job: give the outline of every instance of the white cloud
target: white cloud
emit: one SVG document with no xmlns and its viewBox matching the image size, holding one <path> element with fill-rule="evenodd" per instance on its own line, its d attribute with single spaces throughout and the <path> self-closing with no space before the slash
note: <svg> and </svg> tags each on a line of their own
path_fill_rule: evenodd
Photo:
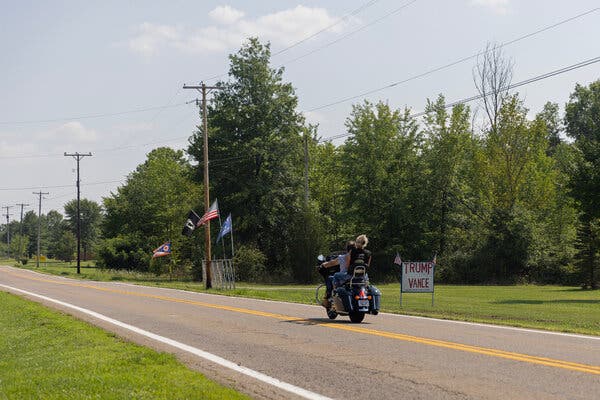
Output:
<svg viewBox="0 0 600 400">
<path fill-rule="evenodd" d="M 210 12 L 209 11 L 209 16 L 214 20 L 219 23 L 224 24 L 232 24 L 237 21 L 245 15 L 244 11 L 237 10 L 227 5 L 225 6 L 219 6 Z"/>
<path fill-rule="evenodd" d="M 59 145 L 70 144 L 91 143 L 96 141 L 97 135 L 93 129 L 89 129 L 85 127 L 79 122 L 75 121 L 71 121 L 51 130 L 41 132 L 36 135 L 38 139 L 48 141 L 50 143 Z"/>
<path fill-rule="evenodd" d="M 208 15 L 219 24 L 195 28 L 154 24 L 146 22 L 137 27 L 135 36 L 129 39 L 128 44 L 133 51 L 146 55 L 152 55 L 164 48 L 172 48 L 191 53 L 225 51 L 238 46 L 250 36 L 257 36 L 264 41 L 269 41 L 275 45 L 282 46 L 288 46 L 332 24 L 337 21 L 337 17 L 332 16 L 323 8 L 312 8 L 299 5 L 294 8 L 269 14 L 253 19 L 244 17 L 245 13 L 229 6 L 220 6 L 211 11 Z M 346 24 L 338 24 L 330 29 L 331 32 L 341 32 Z"/>
<path fill-rule="evenodd" d="M 181 33 L 179 28 L 165 25 L 159 25 L 143 22 L 137 29 L 138 32 L 136 36 L 130 39 L 128 43 L 130 48 L 136 52 L 148 55 L 154 54 L 158 49 L 164 45 L 174 41 L 179 41 L 181 37 Z"/>
<path fill-rule="evenodd" d="M 471 0 L 471 5 L 486 7 L 490 9 L 495 13 L 502 15 L 508 14 L 510 4 L 510 0 Z"/>
</svg>

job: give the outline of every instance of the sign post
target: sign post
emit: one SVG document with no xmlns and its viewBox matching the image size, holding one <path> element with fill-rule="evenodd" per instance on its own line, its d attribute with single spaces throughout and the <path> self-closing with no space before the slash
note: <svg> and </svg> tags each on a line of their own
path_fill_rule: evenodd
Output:
<svg viewBox="0 0 600 400">
<path fill-rule="evenodd" d="M 422 262 L 413 262 L 409 261 L 401 263 L 401 281 L 400 302 L 400 306 L 402 306 L 402 293 L 432 293 L 432 308 L 434 305 L 434 277 L 435 263 L 434 261 Z"/>
</svg>

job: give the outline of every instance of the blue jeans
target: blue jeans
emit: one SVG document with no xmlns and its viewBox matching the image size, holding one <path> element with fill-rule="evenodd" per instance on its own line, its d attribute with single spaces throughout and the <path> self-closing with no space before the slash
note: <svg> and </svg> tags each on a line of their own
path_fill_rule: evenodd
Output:
<svg viewBox="0 0 600 400">
<path fill-rule="evenodd" d="M 335 276 L 331 275 L 327 277 L 325 281 L 326 287 L 326 297 L 330 297 L 333 290 L 333 283 L 334 277 Z"/>
<path fill-rule="evenodd" d="M 346 272 L 338 272 L 333 275 L 333 283 L 335 286 L 339 286 L 351 278 L 351 276 Z"/>
</svg>

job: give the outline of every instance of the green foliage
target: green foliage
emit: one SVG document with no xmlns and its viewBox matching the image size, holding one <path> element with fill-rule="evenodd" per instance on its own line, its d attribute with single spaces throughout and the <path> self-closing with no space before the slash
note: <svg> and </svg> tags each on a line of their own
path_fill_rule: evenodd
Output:
<svg viewBox="0 0 600 400">
<path fill-rule="evenodd" d="M 599 286 L 598 259 L 600 248 L 597 238 L 596 227 L 598 218 L 600 217 L 600 80 L 592 83 L 587 87 L 577 85 L 565 109 L 565 122 L 567 134 L 575 140 L 574 146 L 576 150 L 570 184 L 573 196 L 578 202 L 581 213 L 580 220 L 582 225 L 578 235 L 580 240 L 579 255 L 580 265 L 585 285 L 595 288 Z"/>
<path fill-rule="evenodd" d="M 273 69 L 269 66 L 270 56 L 270 46 L 261 44 L 257 39 L 251 39 L 235 54 L 230 56 L 229 82 L 219 82 L 212 101 L 208 107 L 209 145 L 211 157 L 210 169 L 211 197 L 219 200 L 223 213 L 231 212 L 236 221 L 236 238 L 243 243 L 255 243 L 267 257 L 267 269 L 274 274 L 288 273 L 293 256 L 289 250 L 296 240 L 292 221 L 297 221 L 296 214 L 301 213 L 302 195 L 302 135 L 305 131 L 303 117 L 296 110 L 298 101 L 291 84 L 283 82 L 283 69 Z M 203 131 L 198 131 L 192 136 L 188 152 L 198 163 L 195 178 L 200 182 L 203 176 Z"/>
<path fill-rule="evenodd" d="M 11 246 L 10 250 L 11 256 L 18 260 L 21 260 L 27 256 L 25 251 L 28 247 L 29 237 L 24 235 L 17 234 L 11 237 Z"/>
<path fill-rule="evenodd" d="M 55 246 L 55 252 L 54 257 L 62 261 L 69 262 L 75 258 L 75 254 L 77 250 L 77 239 L 75 235 L 69 231 L 64 231 L 62 235 L 58 241 Z"/>
<path fill-rule="evenodd" d="M 189 210 L 195 208 L 200 198 L 200 188 L 191 181 L 191 168 L 183 156 L 183 152 L 167 148 L 158 148 L 149 153 L 146 161 L 128 176 L 127 183 L 104 200 L 106 215 L 104 225 L 104 234 L 107 239 L 99 252 L 100 262 L 110 268 L 118 268 L 148 270 L 152 250 L 167 240 L 171 241 L 176 263 L 185 261 L 189 262 L 193 255 L 194 239 L 181 236 L 181 229 L 187 217 Z"/>
<path fill-rule="evenodd" d="M 99 248 L 97 265 L 103 268 L 132 270 L 141 271 L 147 271 L 148 269 L 151 256 L 149 252 L 146 251 L 138 244 L 142 242 L 139 238 L 132 236 L 122 236 L 120 235 L 116 237 L 105 239 Z"/>
<path fill-rule="evenodd" d="M 267 278 L 266 273 L 266 265 L 267 258 L 256 246 L 248 245 L 242 245 L 237 250 L 233 260 L 236 272 L 236 280 L 241 281 L 248 281 L 250 282 L 261 281 Z"/>
<path fill-rule="evenodd" d="M 102 219 L 102 211 L 100 205 L 93 201 L 85 199 L 80 199 L 80 222 L 82 257 L 83 261 L 89 259 L 93 247 L 99 238 Z M 77 236 L 77 200 L 71 200 L 64 206 L 66 218 L 66 226 L 73 235 Z"/>
</svg>

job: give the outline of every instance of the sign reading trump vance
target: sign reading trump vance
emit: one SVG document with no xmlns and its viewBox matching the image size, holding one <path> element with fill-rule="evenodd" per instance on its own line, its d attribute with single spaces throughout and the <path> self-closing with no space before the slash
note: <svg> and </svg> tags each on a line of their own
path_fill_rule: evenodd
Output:
<svg viewBox="0 0 600 400">
<path fill-rule="evenodd" d="M 409 262 L 402 262 L 401 269 L 402 267 L 402 272 L 401 291 L 407 293 L 415 292 L 424 293 L 434 292 L 434 268 L 435 264 L 433 261 L 425 262 Z"/>
</svg>

